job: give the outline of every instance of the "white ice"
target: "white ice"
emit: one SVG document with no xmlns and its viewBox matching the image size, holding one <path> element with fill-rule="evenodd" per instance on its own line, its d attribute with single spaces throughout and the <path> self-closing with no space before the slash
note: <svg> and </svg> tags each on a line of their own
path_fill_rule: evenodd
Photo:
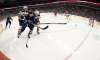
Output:
<svg viewBox="0 0 100 60">
<path fill-rule="evenodd" d="M 27 34 L 29 30 L 27 27 L 25 31 L 24 31 L 19 39 L 17 37 L 17 32 L 19 27 L 18 22 L 18 18 L 17 16 L 13 17 L 13 19 L 12 24 L 10 30 L 9 28 L 5 29 L 1 34 L 0 32 L 0 50 L 4 52 L 11 60 L 100 60 L 100 29 L 95 27 L 93 27 L 93 28 L 88 25 L 88 18 L 83 17 L 74 15 L 71 15 L 69 18 L 70 20 L 68 24 L 51 24 L 47 30 L 40 30 L 40 35 L 37 35 L 36 30 L 36 28 L 35 27 L 33 33 L 30 38 L 28 44 L 29 47 L 27 49 L 25 45 L 27 40 Z M 63 14 L 59 14 L 56 16 L 55 17 L 53 13 L 41 13 L 41 17 L 40 21 L 43 22 L 58 22 L 62 23 L 67 22 L 67 18 Z M 41 27 L 47 26 L 45 25 L 41 25 Z M 4 21 L 1 23 L 5 24 L 5 21 Z M 4 26 L 6 25 L 2 25 Z"/>
</svg>

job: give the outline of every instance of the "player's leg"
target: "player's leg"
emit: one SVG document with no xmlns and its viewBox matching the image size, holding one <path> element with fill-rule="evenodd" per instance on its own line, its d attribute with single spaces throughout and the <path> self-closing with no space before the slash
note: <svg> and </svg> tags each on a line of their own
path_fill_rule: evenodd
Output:
<svg viewBox="0 0 100 60">
<path fill-rule="evenodd" d="M 20 25 L 20 29 L 19 27 L 17 37 L 18 37 L 18 39 L 21 34 L 22 25 L 21 27 Z"/>
<path fill-rule="evenodd" d="M 27 23 L 23 23 L 25 22 L 21 23 L 21 25 L 18 31 L 18 39 L 19 37 L 25 29 L 27 27 Z"/>
<path fill-rule="evenodd" d="M 92 28 L 94 25 L 94 19 L 92 19 L 92 23 L 91 21 L 92 24 Z"/>
<path fill-rule="evenodd" d="M 89 24 L 91 27 L 91 18 L 89 18 Z"/>
<path fill-rule="evenodd" d="M 9 21 L 9 29 L 11 25 L 11 21 Z"/>
<path fill-rule="evenodd" d="M 54 12 L 54 15 L 57 16 L 57 12 Z"/>
<path fill-rule="evenodd" d="M 8 21 L 6 21 L 6 27 L 5 27 L 6 29 L 8 25 Z"/>
<path fill-rule="evenodd" d="M 37 25 L 37 34 L 40 34 L 39 29 L 39 25 Z"/>
<path fill-rule="evenodd" d="M 34 25 L 30 24 L 28 24 L 28 26 L 30 30 L 28 34 L 28 38 L 30 38 L 30 34 L 31 35 L 34 28 Z"/>
<path fill-rule="evenodd" d="M 22 25 L 23 27 L 22 23 L 23 25 L 22 20 L 19 19 L 19 26 L 20 26 L 18 30 L 18 35 L 17 33 L 18 37 L 17 35 L 18 39 L 21 34 L 21 30 L 23 29 Z"/>
<path fill-rule="evenodd" d="M 22 20 L 19 19 L 19 26 L 20 26 L 18 30 L 18 39 L 21 34 L 22 24 Z"/>
<path fill-rule="evenodd" d="M 71 15 L 67 14 L 67 23 L 71 22 L 70 21 L 70 16 Z"/>
<path fill-rule="evenodd" d="M 19 26 L 22 26 L 22 22 L 19 18 Z"/>
<path fill-rule="evenodd" d="M 40 26 L 39 27 L 40 22 L 38 17 L 35 22 L 36 23 L 34 23 L 37 28 L 37 34 L 40 34 L 39 30 Z"/>
<path fill-rule="evenodd" d="M 24 30 L 25 30 L 26 26 L 23 27 L 23 25 L 18 31 L 18 37 L 17 35 L 18 39 Z"/>
</svg>

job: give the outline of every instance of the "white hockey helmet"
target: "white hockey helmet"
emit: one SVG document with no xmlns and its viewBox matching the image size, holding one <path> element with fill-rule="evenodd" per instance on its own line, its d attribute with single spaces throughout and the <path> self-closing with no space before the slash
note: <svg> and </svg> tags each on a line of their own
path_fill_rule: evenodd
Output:
<svg viewBox="0 0 100 60">
<path fill-rule="evenodd" d="M 28 9 L 28 6 L 23 6 L 23 9 Z"/>
<path fill-rule="evenodd" d="M 37 15 L 41 15 L 40 14 L 39 10 L 35 9 L 34 13 Z"/>
</svg>

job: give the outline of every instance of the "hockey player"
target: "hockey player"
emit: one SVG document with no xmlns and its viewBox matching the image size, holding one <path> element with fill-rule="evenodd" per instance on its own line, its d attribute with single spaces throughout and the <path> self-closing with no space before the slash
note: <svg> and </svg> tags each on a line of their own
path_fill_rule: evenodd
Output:
<svg viewBox="0 0 100 60">
<path fill-rule="evenodd" d="M 67 23 L 69 23 L 70 19 L 70 15 L 72 14 L 69 14 L 69 13 L 66 9 L 65 14 L 65 15 L 67 19 Z"/>
<path fill-rule="evenodd" d="M 29 12 L 29 20 L 27 20 L 27 23 L 30 30 L 28 34 L 28 38 L 30 38 L 30 34 L 31 35 L 34 28 L 36 24 L 37 23 L 35 18 L 36 18 L 34 14 L 35 13 Z"/>
<path fill-rule="evenodd" d="M 57 11 L 54 11 L 54 16 L 57 16 Z"/>
<path fill-rule="evenodd" d="M 93 11 L 92 11 L 88 14 L 92 16 L 89 16 L 89 25 L 93 27 L 94 25 L 95 16 Z"/>
<path fill-rule="evenodd" d="M 35 24 L 37 27 L 37 34 L 40 34 L 39 30 L 40 26 L 39 27 L 40 21 L 39 22 L 40 17 L 40 13 L 39 10 L 36 9 L 34 12 L 35 18 Z"/>
<path fill-rule="evenodd" d="M 26 27 L 29 27 L 30 30 L 28 34 L 28 38 L 30 38 L 30 36 L 32 33 L 33 29 L 36 24 L 36 19 L 35 21 L 36 17 L 34 13 L 33 15 L 33 13 L 30 9 L 30 11 L 28 11 L 24 13 L 24 18 L 25 16 L 24 22 L 21 27 L 21 28 L 18 32 L 18 39 L 19 37 L 23 31 L 24 31 Z"/>
<path fill-rule="evenodd" d="M 25 21 L 25 15 L 28 15 L 28 7 L 27 6 L 23 6 L 23 10 L 19 12 L 18 16 L 19 20 L 18 18 L 19 22 L 19 25 L 22 26 Z"/>
<path fill-rule="evenodd" d="M 19 37 L 24 30 L 24 27 L 28 26 L 27 25 L 26 15 L 27 17 L 28 15 L 28 10 L 27 6 L 24 6 L 22 12 L 21 10 L 18 17 L 19 17 L 18 21 L 19 19 L 19 23 L 20 27 L 18 31 L 18 39 Z"/>
<path fill-rule="evenodd" d="M 94 25 L 94 18 L 96 17 L 90 17 L 89 22 L 89 24 L 92 28 Z"/>
<path fill-rule="evenodd" d="M 18 16 L 19 26 L 20 26 L 18 30 L 18 39 L 21 34 L 21 30 L 23 25 L 24 27 L 25 20 L 24 11 L 20 11 L 19 15 Z"/>
<path fill-rule="evenodd" d="M 11 21 L 14 20 L 9 16 L 8 15 L 6 22 L 6 27 L 5 27 L 6 29 L 9 23 L 9 29 L 11 25 Z"/>
</svg>

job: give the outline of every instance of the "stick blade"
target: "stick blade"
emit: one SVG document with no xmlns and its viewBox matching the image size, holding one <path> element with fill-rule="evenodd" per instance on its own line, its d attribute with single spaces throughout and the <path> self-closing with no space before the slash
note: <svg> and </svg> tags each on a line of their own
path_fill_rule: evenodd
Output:
<svg viewBox="0 0 100 60">
<path fill-rule="evenodd" d="M 47 26 L 43 28 L 43 30 L 47 29 L 49 26 Z"/>
</svg>

